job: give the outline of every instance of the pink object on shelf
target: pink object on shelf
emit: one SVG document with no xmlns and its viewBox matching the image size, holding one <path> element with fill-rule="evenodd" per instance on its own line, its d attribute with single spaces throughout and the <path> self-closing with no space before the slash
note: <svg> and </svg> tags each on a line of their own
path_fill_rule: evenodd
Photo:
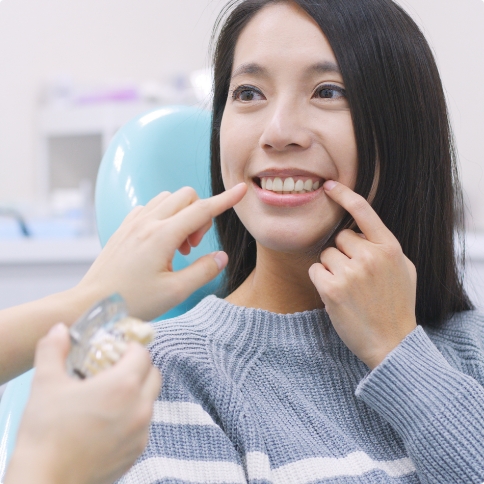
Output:
<svg viewBox="0 0 484 484">
<path fill-rule="evenodd" d="M 125 88 L 123 89 L 114 89 L 110 90 L 93 92 L 80 95 L 75 98 L 75 104 L 96 104 L 108 102 L 117 102 L 136 101 L 140 99 L 138 89 L 134 88 Z"/>
</svg>

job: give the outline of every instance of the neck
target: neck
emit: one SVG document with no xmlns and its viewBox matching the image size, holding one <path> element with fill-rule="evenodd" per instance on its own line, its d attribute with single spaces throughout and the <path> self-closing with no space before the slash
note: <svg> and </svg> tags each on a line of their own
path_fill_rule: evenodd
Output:
<svg viewBox="0 0 484 484">
<path fill-rule="evenodd" d="M 229 303 L 250 308 L 262 309 L 276 313 L 287 314 L 320 308 L 324 308 L 324 304 L 311 281 L 308 274 L 309 267 L 318 259 L 310 259 L 306 256 L 276 252 L 257 244 L 257 256 L 256 267 L 246 280 L 232 293 L 226 299 Z"/>
</svg>

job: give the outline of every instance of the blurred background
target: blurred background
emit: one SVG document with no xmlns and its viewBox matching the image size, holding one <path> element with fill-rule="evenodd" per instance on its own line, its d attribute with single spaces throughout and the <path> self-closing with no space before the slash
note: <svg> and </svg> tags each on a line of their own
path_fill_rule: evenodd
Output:
<svg viewBox="0 0 484 484">
<path fill-rule="evenodd" d="M 0 243 L 0 309 L 71 287 L 78 282 L 99 252 L 93 209 L 93 191 L 97 169 L 106 146 L 117 129 L 135 115 L 160 105 L 187 104 L 209 107 L 210 67 L 208 49 L 213 23 L 227 0 L 0 0 Z M 468 286 L 474 300 L 482 308 L 484 300 L 484 88 L 484 2 L 480 0 L 461 0 L 457 9 L 454 0 L 399 0 L 402 5 L 422 28 L 434 50 L 445 86 L 455 132 L 467 208 Z"/>
</svg>

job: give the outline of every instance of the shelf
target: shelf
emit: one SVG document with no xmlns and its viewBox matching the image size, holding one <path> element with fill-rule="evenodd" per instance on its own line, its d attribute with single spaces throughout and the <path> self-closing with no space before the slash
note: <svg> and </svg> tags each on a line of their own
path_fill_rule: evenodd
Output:
<svg viewBox="0 0 484 484">
<path fill-rule="evenodd" d="M 0 265 L 46 264 L 85 263 L 92 263 L 102 250 L 97 235 L 92 237 L 61 239 L 26 239 L 0 240 Z"/>
<path fill-rule="evenodd" d="M 39 114 L 39 129 L 42 135 L 47 136 L 61 136 L 105 133 L 111 135 L 122 125 L 131 119 L 146 111 L 154 109 L 160 106 L 156 103 L 140 102 L 130 102 L 114 103 L 78 105 L 71 105 L 67 107 L 52 107 L 42 109 Z"/>
</svg>

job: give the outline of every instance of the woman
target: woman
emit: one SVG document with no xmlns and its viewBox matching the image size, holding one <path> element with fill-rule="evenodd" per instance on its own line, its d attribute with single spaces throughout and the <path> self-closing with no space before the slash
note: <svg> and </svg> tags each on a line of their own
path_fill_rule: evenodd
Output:
<svg viewBox="0 0 484 484">
<path fill-rule="evenodd" d="M 191 482 L 249 483 L 384 482 L 482 483 L 484 476 L 484 319 L 474 309 L 462 286 L 454 249 L 454 230 L 461 227 L 461 201 L 442 86 L 431 51 L 415 23 L 391 0 L 244 0 L 232 9 L 221 29 L 213 60 L 215 81 L 212 136 L 212 187 L 215 195 L 243 181 L 249 186 L 243 201 L 215 221 L 222 245 L 229 257 L 225 300 L 211 295 L 186 315 L 161 323 L 151 353 L 165 380 L 155 408 L 149 443 L 144 454 L 120 482 L 126 483 Z"/>
</svg>

